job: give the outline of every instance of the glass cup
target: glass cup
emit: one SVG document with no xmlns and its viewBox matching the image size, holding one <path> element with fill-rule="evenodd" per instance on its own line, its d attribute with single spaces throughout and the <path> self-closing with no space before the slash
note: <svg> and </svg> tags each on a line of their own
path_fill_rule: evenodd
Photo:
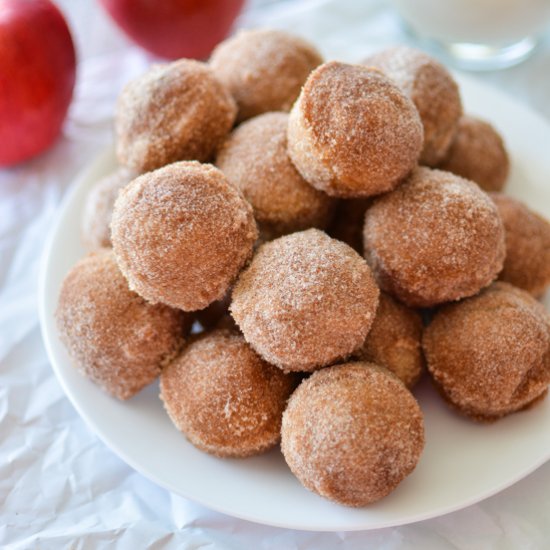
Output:
<svg viewBox="0 0 550 550">
<path fill-rule="evenodd" d="M 471 70 L 491 70 L 505 68 L 516 64 L 527 58 L 535 48 L 538 38 L 550 20 L 550 0 L 391 0 L 408 27 L 418 38 L 458 67 Z"/>
</svg>

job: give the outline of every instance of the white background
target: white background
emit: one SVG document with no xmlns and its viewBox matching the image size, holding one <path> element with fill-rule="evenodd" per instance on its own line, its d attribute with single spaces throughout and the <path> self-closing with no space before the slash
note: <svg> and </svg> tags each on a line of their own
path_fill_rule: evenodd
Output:
<svg viewBox="0 0 550 550">
<path fill-rule="evenodd" d="M 63 135 L 50 151 L 16 169 L 0 170 L 0 546 L 8 548 L 216 548 L 244 549 L 293 548 L 332 549 L 344 543 L 347 548 L 498 549 L 547 549 L 550 543 L 550 462 L 511 488 L 483 502 L 450 515 L 404 527 L 359 533 L 311 533 L 264 527 L 217 514 L 159 488 L 129 468 L 107 449 L 78 417 L 52 374 L 40 337 L 36 306 L 37 279 L 41 249 L 60 200 L 77 172 L 110 142 L 113 105 L 118 91 L 129 78 L 143 70 L 151 60 L 119 33 L 93 0 L 58 0 L 70 23 L 79 54 L 78 84 Z M 391 10 L 381 0 L 298 0 L 278 2 L 258 0 L 250 5 L 238 24 L 282 27 L 312 39 L 326 56 L 354 60 L 384 46 L 407 40 Z M 498 73 L 478 75 L 482 80 L 506 91 L 550 119 L 550 34 L 537 53 L 521 66 Z"/>
</svg>

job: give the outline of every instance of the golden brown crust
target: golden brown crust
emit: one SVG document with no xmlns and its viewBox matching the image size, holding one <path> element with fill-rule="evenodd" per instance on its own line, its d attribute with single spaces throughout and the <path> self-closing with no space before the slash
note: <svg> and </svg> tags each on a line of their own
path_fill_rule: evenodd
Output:
<svg viewBox="0 0 550 550">
<path fill-rule="evenodd" d="M 396 190 L 376 200 L 366 213 L 364 236 L 365 255 L 382 289 L 411 307 L 427 307 L 473 295 L 493 281 L 502 267 L 505 253 L 504 228 L 496 207 L 489 198 L 476 184 L 447 172 L 420 167 L 411 175 L 410 179 Z"/>
<path fill-rule="evenodd" d="M 459 122 L 458 128 L 450 148 L 444 160 L 440 165 L 440 169 L 452 172 L 460 176 L 475 182 L 486 191 L 499 191 L 504 187 L 509 173 L 510 165 L 509 158 L 502 138 L 493 126 L 482 120 L 469 116 L 462 116 Z"/>
<path fill-rule="evenodd" d="M 500 193 L 489 193 L 495 203 L 503 220 L 506 236 L 506 256 L 503 269 L 499 275 L 499 279 L 508 282 L 529 292 L 536 297 L 542 296 L 550 284 L 550 223 L 518 200 Z"/>
<path fill-rule="evenodd" d="M 446 399 L 460 412 L 476 420 L 491 421 L 524 408 L 546 392 L 550 379 L 550 318 L 544 307 L 526 292 L 503 282 L 496 282 L 476 296 L 440 309 L 424 332 L 423 345 L 429 371 Z"/>
<path fill-rule="evenodd" d="M 91 251 L 106 248 L 112 247 L 110 225 L 114 204 L 120 190 L 124 187 L 138 175 L 137 173 L 124 167 L 120 167 L 114 172 L 100 179 L 90 190 L 86 198 L 82 220 L 82 236 L 83 242 L 86 248 Z"/>
<path fill-rule="evenodd" d="M 288 398 L 295 386 L 294 378 L 262 360 L 250 347 L 238 333 L 228 330 L 216 330 L 195 338 L 186 348 L 181 355 L 162 372 L 160 386 L 160 395 L 168 414 L 178 429 L 182 431 L 192 444 L 204 451 L 222 457 L 244 457 L 263 453 L 279 442 L 282 414 Z"/>
<path fill-rule="evenodd" d="M 180 160 L 190 160 L 209 161 L 231 128 L 237 112 L 236 104 L 225 86 L 217 80 L 208 65 L 192 60 L 183 59 L 169 64 L 155 65 L 144 74 L 126 85 L 119 97 L 115 114 L 116 152 L 120 163 L 141 173 L 159 168 L 167 164 Z"/>
<path fill-rule="evenodd" d="M 234 288 L 230 310 L 245 338 L 263 358 L 287 371 L 311 371 L 327 365 L 351 354 L 363 343 L 374 319 L 379 292 L 370 269 L 364 260 L 348 246 L 315 229 L 284 236 L 261 246 L 249 266 L 240 276 Z"/>
<path fill-rule="evenodd" d="M 104 249 L 90 254 L 78 262 L 64 278 L 59 298 L 56 317 L 60 336 L 77 368 L 86 376 L 107 392 L 120 399 L 128 399 L 159 376 L 162 367 L 178 353 L 190 325 L 190 318 L 186 314 L 163 305 L 151 305 L 129 289 L 126 281 L 116 265 L 112 251 Z"/>
<path fill-rule="evenodd" d="M 115 204 L 112 222 L 112 241 L 117 260 L 132 289 L 152 303 L 160 302 L 188 311 L 203 309 L 214 301 L 222 298 L 251 254 L 257 231 L 250 206 L 235 187 L 230 184 L 221 171 L 212 166 L 195 162 L 179 162 L 140 176 L 121 192 Z"/>
<path fill-rule="evenodd" d="M 422 145 L 422 126 L 418 113 L 411 100 L 394 84 L 379 71 L 360 66 L 329 61 L 312 72 L 290 114 L 288 133 L 288 143 L 289 155 L 300 173 L 310 184 L 331 195 L 345 198 L 370 196 L 391 190 L 409 173 L 416 164 Z"/>
<path fill-rule="evenodd" d="M 325 194 L 311 187 L 299 174 L 288 157 L 287 150 L 287 137 L 288 113 L 270 112 L 249 120 L 237 127 L 227 139 L 218 154 L 216 164 L 224 173 L 230 182 L 237 186 L 253 207 L 255 217 L 261 234 L 267 240 L 289 233 L 314 227 L 323 228 L 328 224 L 332 210 L 333 200 Z"/>
<path fill-rule="evenodd" d="M 378 68 L 398 85 L 412 100 L 418 110 L 424 129 L 424 143 L 419 163 L 429 166 L 436 166 L 444 158 L 454 137 L 462 111 L 461 101 L 458 86 L 447 69 L 433 58 L 418 50 L 403 46 L 386 49 L 364 60 L 364 65 Z"/>
<path fill-rule="evenodd" d="M 424 361 L 421 344 L 423 326 L 420 314 L 393 299 L 387 294 L 382 292 L 374 321 L 363 346 L 355 355 L 360 360 L 369 361 L 385 367 L 391 371 L 410 389 L 417 383 L 423 371 Z"/>
<path fill-rule="evenodd" d="M 316 49 L 306 41 L 278 30 L 258 29 L 241 31 L 218 45 L 212 54 L 210 64 L 215 74 L 230 90 L 237 103 L 239 111 L 237 121 L 242 121 L 269 111 L 289 111 L 299 94 L 301 87 L 312 70 L 322 63 L 322 58 Z"/>
<path fill-rule="evenodd" d="M 423 415 L 415 399 L 402 383 L 387 370 L 371 363 L 358 362 L 339 365 L 318 371 L 301 383 L 290 399 L 283 416 L 281 448 L 289 467 L 306 488 L 326 498 L 348 506 L 365 506 L 389 494 L 416 467 L 424 446 Z"/>
</svg>

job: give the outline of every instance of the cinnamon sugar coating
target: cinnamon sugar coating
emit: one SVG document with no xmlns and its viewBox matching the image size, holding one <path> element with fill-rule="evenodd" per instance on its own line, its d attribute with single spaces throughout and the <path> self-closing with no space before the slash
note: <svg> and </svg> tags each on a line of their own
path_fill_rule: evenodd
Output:
<svg viewBox="0 0 550 550">
<path fill-rule="evenodd" d="M 424 361 L 421 344 L 423 326 L 420 314 L 395 300 L 387 294 L 382 292 L 374 321 L 363 346 L 355 355 L 358 359 L 372 362 L 385 367 L 391 371 L 410 389 L 417 383 L 423 371 Z"/>
<path fill-rule="evenodd" d="M 297 101 L 291 111 L 288 130 L 288 150 L 292 161 L 301 174 L 311 185 L 331 195 L 345 198 L 370 196 L 388 191 L 394 188 L 415 167 L 422 146 L 423 134 L 421 121 L 413 103 L 395 84 L 378 71 L 357 65 L 329 62 L 313 71 L 306 82 Z"/>
<path fill-rule="evenodd" d="M 313 227 L 325 228 L 332 212 L 333 199 L 310 186 L 299 174 L 287 155 L 287 136 L 288 114 L 280 112 L 272 112 L 250 119 L 235 129 L 225 142 L 218 154 L 216 164 L 224 173 L 230 182 L 237 186 L 252 206 L 261 235 L 267 240 L 289 233 Z"/>
<path fill-rule="evenodd" d="M 328 235 L 349 245 L 360 254 L 363 255 L 363 229 L 366 210 L 371 203 L 371 199 L 342 199 L 337 202 L 331 222 L 326 231 Z"/>
<path fill-rule="evenodd" d="M 178 162 L 139 177 L 122 190 L 115 204 L 112 222 L 112 239 L 117 261 L 132 289 L 152 303 L 159 302 L 188 311 L 203 309 L 214 301 L 222 298 L 251 254 L 257 231 L 250 206 L 235 187 L 230 184 L 220 170 L 212 166 L 193 162 Z"/>
<path fill-rule="evenodd" d="M 90 190 L 86 198 L 82 220 L 82 236 L 83 242 L 86 248 L 91 251 L 106 247 L 112 247 L 110 225 L 114 204 L 118 195 L 119 191 L 138 175 L 137 173 L 124 167 L 120 167 L 114 172 L 99 180 Z"/>
<path fill-rule="evenodd" d="M 300 92 L 302 86 L 313 69 L 322 63 L 322 58 L 314 46 L 302 39 L 279 30 L 264 29 L 242 30 L 217 46 L 211 55 L 210 64 L 215 74 L 230 91 L 238 104 L 238 122 L 270 111 L 289 111 Z"/>
<path fill-rule="evenodd" d="M 83 374 L 111 395 L 120 399 L 128 399 L 158 377 L 164 365 L 176 355 L 182 346 L 190 325 L 190 318 L 182 312 L 163 305 L 151 305 L 129 289 L 127 282 L 117 267 L 112 251 L 104 249 L 86 256 L 73 267 L 63 281 L 56 313 L 56 319 L 60 337 L 67 349 L 76 368 Z"/>
<path fill-rule="evenodd" d="M 431 324 L 425 329 L 423 342 L 428 368 L 444 397 L 461 413 L 480 421 L 491 421 L 524 408 L 545 394 L 550 380 L 550 318 L 544 307 L 526 292 L 503 282 L 496 282 L 476 296 L 452 305 L 447 305 L 437 312 Z"/>
<path fill-rule="evenodd" d="M 228 330 L 217 330 L 196 337 L 186 348 L 181 355 L 162 372 L 160 384 L 160 395 L 168 414 L 178 429 L 182 431 L 191 443 L 203 451 L 222 457 L 244 457 L 259 454 L 276 445 L 279 441 L 282 414 L 288 398 L 295 386 L 294 378 L 262 360 L 250 347 L 238 333 Z"/>
<path fill-rule="evenodd" d="M 510 166 L 509 158 L 502 138 L 493 126 L 486 122 L 477 118 L 465 115 L 459 121 L 458 128 L 450 148 L 444 160 L 440 165 L 440 169 L 452 172 L 467 179 L 474 181 L 485 191 L 500 191 L 504 186 L 508 177 Z"/>
<path fill-rule="evenodd" d="M 246 340 L 264 359 L 286 371 L 312 371 L 350 355 L 362 345 L 374 319 L 379 292 L 370 269 L 364 260 L 350 247 L 318 230 L 312 229 L 279 238 L 260 247 L 249 266 L 240 276 L 233 290 L 230 311 Z"/>
<path fill-rule="evenodd" d="M 119 97 L 115 113 L 116 152 L 120 163 L 141 173 L 155 169 L 179 160 L 209 161 L 235 122 L 237 107 L 228 90 L 215 77 L 208 65 L 192 60 L 183 59 L 172 63 L 154 65 L 144 74 L 126 85 Z"/>
<path fill-rule="evenodd" d="M 542 296 L 550 284 L 550 222 L 530 209 L 524 204 L 518 200 L 500 193 L 490 193 L 490 197 L 495 202 L 504 224 L 506 236 L 506 256 L 503 269 L 499 275 L 499 279 L 512 284 L 529 292 L 536 297 Z"/>
<path fill-rule="evenodd" d="M 400 46 L 384 50 L 369 57 L 363 61 L 364 65 L 378 68 L 396 83 L 413 102 L 418 110 L 424 129 L 424 143 L 419 163 L 430 166 L 436 166 L 443 159 L 449 148 L 454 137 L 462 111 L 461 101 L 458 86 L 447 69 L 433 58 L 418 50 L 404 46 Z"/>
<path fill-rule="evenodd" d="M 317 372 L 302 382 L 293 394 L 283 415 L 281 449 L 291 470 L 306 488 L 326 498 L 348 506 L 365 506 L 382 498 L 394 490 L 402 480 L 415 469 L 424 447 L 424 432 L 423 415 L 414 397 L 393 374 L 372 363 L 354 362 L 327 368 Z"/>
<path fill-rule="evenodd" d="M 411 176 L 408 181 L 396 190 L 377 199 L 366 213 L 364 232 L 365 256 L 373 270 L 378 283 L 382 289 L 411 307 L 427 307 L 473 295 L 493 281 L 502 267 L 505 253 L 504 228 L 496 207 L 488 196 L 474 183 L 447 172 L 420 167 Z"/>
</svg>

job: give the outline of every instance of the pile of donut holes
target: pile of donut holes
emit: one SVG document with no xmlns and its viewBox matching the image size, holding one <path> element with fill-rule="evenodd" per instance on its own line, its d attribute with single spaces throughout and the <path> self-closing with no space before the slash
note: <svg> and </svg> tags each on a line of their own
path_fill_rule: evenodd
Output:
<svg viewBox="0 0 550 550">
<path fill-rule="evenodd" d="M 127 400 L 160 376 L 160 396 L 171 420 L 193 445 L 218 457 L 244 457 L 264 452 L 279 444 L 287 464 L 306 489 L 347 506 L 364 506 L 389 494 L 416 467 L 424 446 L 423 414 L 411 390 L 426 370 L 445 401 L 459 413 L 477 421 L 493 421 L 531 406 L 545 395 L 550 379 L 550 321 L 540 299 L 550 282 L 550 223 L 517 200 L 502 193 L 511 164 L 502 138 L 491 124 L 463 113 L 459 89 L 451 74 L 438 62 L 422 52 L 405 47 L 386 49 L 355 64 L 325 62 L 312 44 L 279 30 L 242 31 L 219 45 L 207 63 L 186 59 L 157 65 L 125 87 L 118 100 L 115 119 L 116 150 L 120 168 L 94 185 L 88 196 L 82 222 L 83 241 L 90 252 L 65 277 L 57 309 L 58 329 L 76 367 L 114 397 Z"/>
</svg>

